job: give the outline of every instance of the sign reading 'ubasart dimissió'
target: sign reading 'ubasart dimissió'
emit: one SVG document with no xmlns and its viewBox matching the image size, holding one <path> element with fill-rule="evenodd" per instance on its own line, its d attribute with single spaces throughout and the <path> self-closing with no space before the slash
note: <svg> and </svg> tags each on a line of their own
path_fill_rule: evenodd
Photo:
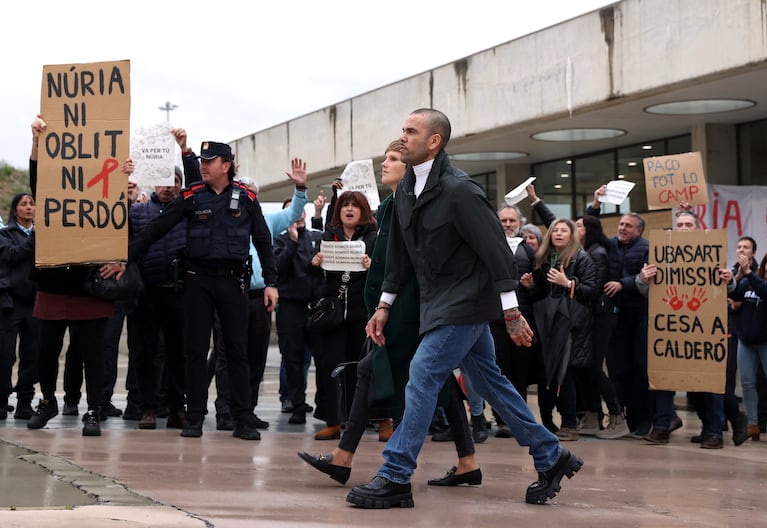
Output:
<svg viewBox="0 0 767 528">
<path fill-rule="evenodd" d="M 130 65 L 127 61 L 43 66 L 41 114 L 47 125 L 39 140 L 36 223 L 36 266 L 50 266 L 123 260 L 127 258 L 128 211 L 127 196 L 127 176 L 120 171 L 120 164 L 129 156 L 130 134 Z"/>
<path fill-rule="evenodd" d="M 667 231 L 653 230 L 649 235 L 650 249 L 649 262 L 657 266 L 657 273 L 650 283 L 648 321 L 648 375 L 651 388 L 661 390 L 724 393 L 728 347 L 726 287 L 719 274 L 720 268 L 726 267 L 727 244 L 726 230 Z"/>
</svg>

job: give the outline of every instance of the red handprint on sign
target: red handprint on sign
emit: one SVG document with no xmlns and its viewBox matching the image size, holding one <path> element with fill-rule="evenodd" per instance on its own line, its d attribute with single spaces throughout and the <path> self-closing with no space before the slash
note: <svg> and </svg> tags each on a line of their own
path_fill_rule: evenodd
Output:
<svg viewBox="0 0 767 528">
<path fill-rule="evenodd" d="M 666 287 L 666 297 L 662 297 L 662 302 L 667 303 L 673 310 L 677 311 L 683 306 L 686 296 L 684 295 L 680 298 L 678 294 L 676 286 Z"/>
<path fill-rule="evenodd" d="M 693 289 L 692 297 L 687 304 L 687 307 L 692 311 L 697 311 L 701 306 L 701 305 L 707 301 L 706 292 L 703 288 L 697 288 L 697 287 Z"/>
</svg>

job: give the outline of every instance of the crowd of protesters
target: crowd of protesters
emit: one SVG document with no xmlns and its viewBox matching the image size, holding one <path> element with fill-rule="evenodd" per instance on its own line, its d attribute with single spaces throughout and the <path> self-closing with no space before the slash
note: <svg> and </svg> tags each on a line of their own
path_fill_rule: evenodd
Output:
<svg viewBox="0 0 767 528">
<path fill-rule="evenodd" d="M 6 225 L 0 231 L 0 419 L 8 419 L 9 397 L 16 392 L 15 420 L 28 420 L 28 428 L 39 429 L 60 412 L 55 391 L 64 335 L 68 331 L 63 414 L 79 414 L 80 385 L 85 371 L 87 407 L 83 420 L 83 435 L 99 436 L 101 423 L 109 417 L 136 420 L 138 429 L 177 428 L 187 437 L 201 437 L 209 384 L 216 382 L 216 428 L 253 441 L 270 425 L 255 414 L 271 331 L 272 311 L 279 305 L 276 320 L 282 362 L 280 395 L 291 424 L 305 424 L 307 412 L 326 425 L 314 437 L 326 441 L 342 437 L 337 384 L 331 373 L 340 364 L 360 359 L 369 312 L 362 298 L 380 295 L 380 278 L 372 292 L 367 270 L 386 254 L 384 247 L 374 251 L 379 226 L 364 193 L 346 191 L 337 183 L 326 222 L 321 218 L 325 196 L 317 197 L 312 227 L 306 225 L 304 207 L 307 201 L 306 163 L 294 159 L 288 176 L 297 187 L 279 214 L 262 214 L 257 198 L 258 187 L 253 179 L 237 177 L 234 158 L 227 144 L 204 142 L 198 157 L 187 145 L 183 128 L 172 131 L 182 153 L 183 171 L 177 166 L 174 185 L 159 186 L 142 201 L 134 182 L 130 194 L 130 259 L 139 263 L 145 287 L 138 298 L 118 304 L 95 298 L 81 290 L 88 265 L 36 270 L 34 263 L 34 218 L 37 181 L 37 142 L 46 125 L 39 117 L 32 125 L 33 147 L 30 159 L 30 190 L 13 197 Z M 526 222 L 518 206 L 502 206 L 497 213 L 515 263 L 519 309 L 535 335 L 531 343 L 515 344 L 506 333 L 501 309 L 490 325 L 498 368 L 526 401 L 529 387 L 535 385 L 542 424 L 561 441 L 576 441 L 583 435 L 606 439 L 633 437 L 654 443 L 668 443 L 671 433 L 683 425 L 673 408 L 673 395 L 649 390 L 647 373 L 648 251 L 644 219 L 637 213 L 623 214 L 614 237 L 604 234 L 600 218 L 600 186 L 585 214 L 573 219 L 555 217 L 530 185 L 527 190 L 531 209 L 544 229 Z M 691 439 L 705 448 L 722 448 L 722 430 L 729 426 L 735 446 L 765 433 L 767 348 L 767 255 L 758 260 L 756 240 L 744 235 L 737 244 L 737 263 L 719 272 L 727 284 L 730 334 L 726 391 L 723 397 L 690 394 L 689 401 L 702 419 L 702 433 Z M 342 290 L 346 308 L 343 322 L 329 331 L 317 332 L 306 327 L 307 303 L 320 297 L 337 295 Z M 322 242 L 356 240 L 365 244 L 359 272 L 326 271 L 323 267 Z M 118 410 L 110 401 L 116 382 L 116 351 L 124 319 L 127 323 L 128 365 L 128 407 Z M 378 422 L 382 441 L 388 440 L 402 416 L 403 396 Z M 683 207 L 673 224 L 678 231 L 699 228 L 698 219 Z M 313 407 L 307 403 L 307 378 L 312 358 L 315 363 L 317 392 Z M 497 409 L 492 409 L 498 439 L 514 436 Z M 194 204 L 208 203 L 224 223 L 202 220 Z M 491 423 L 472 418 L 474 441 L 484 441 Z M 123 275 L 124 262 L 97 267 L 102 276 Z M 233 188 L 241 196 L 238 208 L 248 219 L 228 213 Z M 564 322 L 551 314 L 565 302 L 572 317 Z M 398 394 L 403 395 L 407 369 L 398 368 Z M 744 413 L 734 392 L 739 378 L 743 394 Z M 42 393 L 36 408 L 32 406 L 37 382 Z M 132 160 L 125 160 L 123 173 L 132 174 Z M 18 355 L 17 380 L 12 382 L 12 371 Z"/>
</svg>

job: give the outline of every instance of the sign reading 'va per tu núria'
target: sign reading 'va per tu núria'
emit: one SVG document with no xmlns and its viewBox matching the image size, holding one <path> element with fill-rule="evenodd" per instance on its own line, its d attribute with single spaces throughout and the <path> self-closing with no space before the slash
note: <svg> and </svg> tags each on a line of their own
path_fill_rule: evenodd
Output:
<svg viewBox="0 0 767 528">
<path fill-rule="evenodd" d="M 48 127 L 39 137 L 38 160 L 38 178 L 36 196 L 36 266 L 50 266 L 123 260 L 127 258 L 128 213 L 127 192 L 127 176 L 120 171 L 120 164 L 129 157 L 130 131 L 130 65 L 127 61 L 43 66 L 41 114 Z"/>
</svg>

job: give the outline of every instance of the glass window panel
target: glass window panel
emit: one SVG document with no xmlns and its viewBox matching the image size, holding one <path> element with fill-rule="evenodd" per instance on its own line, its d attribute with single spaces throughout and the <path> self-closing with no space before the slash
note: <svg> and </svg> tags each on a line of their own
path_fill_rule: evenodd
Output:
<svg viewBox="0 0 767 528">
<path fill-rule="evenodd" d="M 646 142 L 614 150 L 532 165 L 532 173 L 537 179 L 535 183 L 537 193 L 557 215 L 572 217 L 583 213 L 585 209 L 593 200 L 593 193 L 596 188 L 612 180 L 623 179 L 636 184 L 628 198 L 621 205 L 603 204 L 601 210 L 603 214 L 647 211 L 646 194 L 643 167 L 643 158 L 688 152 L 691 148 L 691 135 L 685 135 Z M 767 131 L 762 129 L 758 133 L 762 139 L 763 165 L 763 184 L 767 178 Z M 767 120 L 761 124 L 767 129 Z M 741 131 L 741 135 L 746 135 L 747 131 Z"/>
<path fill-rule="evenodd" d="M 659 141 L 649 142 L 620 149 L 618 149 L 618 171 L 617 178 L 632 182 L 636 184 L 626 201 L 620 207 L 620 212 L 639 211 L 647 211 L 646 189 L 644 176 L 643 163 L 644 158 L 666 155 L 664 140 Z"/>
<path fill-rule="evenodd" d="M 739 173 L 739 184 L 744 185 L 767 185 L 767 120 L 755 122 L 738 126 Z"/>
<path fill-rule="evenodd" d="M 593 202 L 594 191 L 601 186 L 615 179 L 614 151 L 610 151 L 577 158 L 574 163 L 576 187 L 575 192 L 575 198 L 577 210 L 577 214 L 583 214 L 587 206 Z M 616 206 L 612 204 L 604 204 L 600 209 L 603 214 L 616 212 Z"/>
<path fill-rule="evenodd" d="M 474 175 L 471 175 L 471 178 L 479 184 L 485 192 L 487 196 L 491 203 L 493 203 L 495 199 L 496 193 L 496 182 L 497 180 L 495 172 L 490 172 L 488 173 L 482 173 Z"/>
<path fill-rule="evenodd" d="M 559 160 L 540 164 L 532 166 L 533 174 L 536 178 L 533 184 L 537 195 L 541 198 L 557 217 L 573 218 L 572 205 L 572 181 L 571 164 L 566 160 Z M 541 218 L 528 219 L 534 223 L 541 223 Z"/>
<path fill-rule="evenodd" d="M 691 135 L 685 135 L 672 138 L 666 140 L 667 147 L 666 154 L 668 155 L 673 154 L 677 154 L 689 152 L 692 150 L 691 143 Z"/>
</svg>

